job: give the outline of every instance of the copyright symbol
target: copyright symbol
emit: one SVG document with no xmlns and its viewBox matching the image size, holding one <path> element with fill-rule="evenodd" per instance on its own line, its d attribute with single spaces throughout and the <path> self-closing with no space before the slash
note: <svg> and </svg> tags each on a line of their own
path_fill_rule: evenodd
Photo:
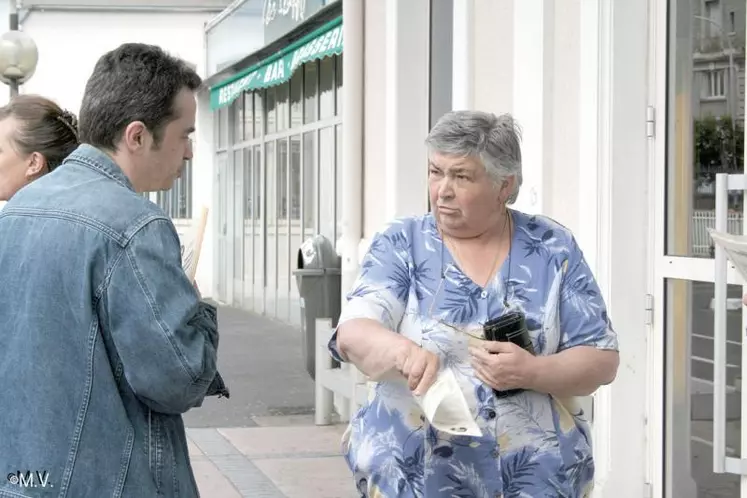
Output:
<svg viewBox="0 0 747 498">
<path fill-rule="evenodd" d="M 7 479 L 9 483 L 14 485 L 18 484 L 19 480 L 18 475 L 14 473 L 10 473 L 7 475 Z"/>
</svg>

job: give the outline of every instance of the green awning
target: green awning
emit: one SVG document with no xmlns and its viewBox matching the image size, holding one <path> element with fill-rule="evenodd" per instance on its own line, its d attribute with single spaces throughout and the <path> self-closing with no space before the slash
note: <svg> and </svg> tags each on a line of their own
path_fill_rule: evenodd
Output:
<svg viewBox="0 0 747 498">
<path fill-rule="evenodd" d="M 342 30 L 342 17 L 338 17 L 274 55 L 212 87 L 210 91 L 211 109 L 216 110 L 231 103 L 245 91 L 270 87 L 286 82 L 290 79 L 294 71 L 304 63 L 329 56 L 341 54 L 343 49 Z"/>
</svg>

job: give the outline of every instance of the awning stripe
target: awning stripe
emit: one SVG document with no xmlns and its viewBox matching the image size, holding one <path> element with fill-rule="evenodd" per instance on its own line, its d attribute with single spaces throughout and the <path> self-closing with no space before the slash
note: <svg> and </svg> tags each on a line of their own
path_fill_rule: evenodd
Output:
<svg viewBox="0 0 747 498">
<path fill-rule="evenodd" d="M 342 30 L 342 17 L 338 17 L 273 56 L 212 87 L 210 91 L 211 97 L 211 109 L 215 110 L 230 104 L 245 91 L 270 87 L 286 82 L 290 79 L 294 71 L 304 63 L 329 56 L 342 54 L 343 49 Z"/>
</svg>

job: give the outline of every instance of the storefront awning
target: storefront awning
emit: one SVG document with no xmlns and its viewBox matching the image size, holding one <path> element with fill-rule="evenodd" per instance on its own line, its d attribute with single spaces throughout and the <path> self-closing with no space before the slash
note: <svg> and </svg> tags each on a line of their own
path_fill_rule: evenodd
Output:
<svg viewBox="0 0 747 498">
<path fill-rule="evenodd" d="M 232 102 L 245 91 L 270 87 L 286 82 L 290 79 L 294 71 L 304 63 L 329 56 L 341 54 L 343 49 L 342 30 L 342 17 L 333 20 L 274 55 L 212 87 L 210 91 L 211 109 L 215 110 L 225 106 Z"/>
</svg>

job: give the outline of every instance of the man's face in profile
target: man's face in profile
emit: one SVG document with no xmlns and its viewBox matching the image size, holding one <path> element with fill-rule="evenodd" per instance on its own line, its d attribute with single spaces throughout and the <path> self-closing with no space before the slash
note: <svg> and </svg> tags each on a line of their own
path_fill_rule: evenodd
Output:
<svg viewBox="0 0 747 498">
<path fill-rule="evenodd" d="M 168 123 L 162 131 L 160 144 L 153 143 L 145 158 L 147 169 L 151 170 L 150 176 L 152 180 L 151 191 L 164 190 L 170 189 L 176 179 L 180 176 L 186 160 L 193 158 L 191 136 L 195 130 L 196 112 L 196 101 L 194 92 L 184 89 L 179 92 L 174 101 L 175 119 Z"/>
</svg>

